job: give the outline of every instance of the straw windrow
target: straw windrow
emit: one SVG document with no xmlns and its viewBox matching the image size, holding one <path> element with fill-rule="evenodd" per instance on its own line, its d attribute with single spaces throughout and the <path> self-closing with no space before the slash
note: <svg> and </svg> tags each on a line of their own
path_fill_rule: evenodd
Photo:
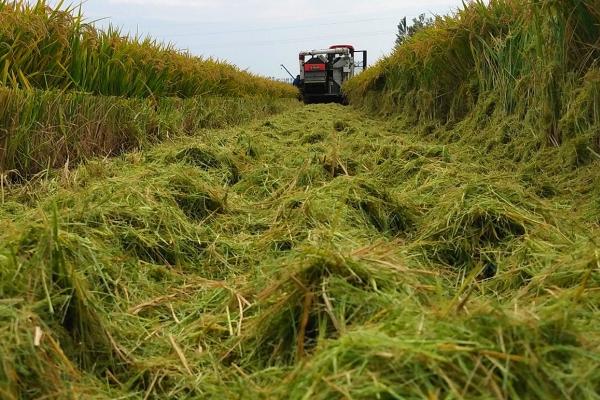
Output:
<svg viewBox="0 0 600 400">
<path fill-rule="evenodd" d="M 9 189 L 0 213 L 5 224 L 0 251 L 2 294 L 3 359 L 0 391 L 9 398 L 70 395 L 111 399 L 127 394 L 151 398 L 371 398 L 376 397 L 547 398 L 559 393 L 563 398 L 595 398 L 600 380 L 594 365 L 599 361 L 600 332 L 596 324 L 599 280 L 598 224 L 579 205 L 595 206 L 589 195 L 592 183 L 583 184 L 587 170 L 546 179 L 554 194 L 550 200 L 537 195 L 535 188 L 500 170 L 484 156 L 472 157 L 460 144 L 443 146 L 420 141 L 417 134 L 399 134 L 393 122 L 378 121 L 337 106 L 312 106 L 238 128 L 200 133 L 195 137 L 114 159 L 94 162 Z M 320 138 L 317 143 L 306 143 L 306 134 Z M 346 120 L 346 129 L 339 132 L 337 120 Z M 514 167 L 526 172 L 527 162 Z"/>
</svg>

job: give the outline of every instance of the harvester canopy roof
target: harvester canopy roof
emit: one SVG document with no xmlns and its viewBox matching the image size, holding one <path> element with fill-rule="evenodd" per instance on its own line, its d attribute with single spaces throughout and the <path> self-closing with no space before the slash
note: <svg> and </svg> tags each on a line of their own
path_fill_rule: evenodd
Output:
<svg viewBox="0 0 600 400">
<path fill-rule="evenodd" d="M 309 55 L 309 56 L 325 54 L 340 54 L 349 55 L 351 51 L 350 50 L 350 49 L 345 47 L 343 48 L 324 49 L 318 50 L 314 50 L 304 51 L 300 52 L 300 56 L 305 56 Z"/>
<path fill-rule="evenodd" d="M 341 44 L 339 45 L 334 45 L 330 46 L 330 49 L 345 48 L 349 49 L 351 53 L 355 51 L 355 49 L 353 45 L 345 44 Z"/>
</svg>

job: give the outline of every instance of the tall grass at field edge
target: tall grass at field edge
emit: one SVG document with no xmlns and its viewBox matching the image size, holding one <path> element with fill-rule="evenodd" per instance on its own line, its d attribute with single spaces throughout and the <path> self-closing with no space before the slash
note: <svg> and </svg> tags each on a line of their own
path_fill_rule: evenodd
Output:
<svg viewBox="0 0 600 400">
<path fill-rule="evenodd" d="M 600 102 L 596 92 L 600 70 L 600 0 L 537 1 L 495 0 L 488 2 L 478 0 L 466 3 L 455 15 L 437 18 L 434 25 L 417 33 L 371 69 L 352 80 L 344 88 L 353 104 L 379 114 L 400 116 L 411 124 L 428 124 L 452 130 L 457 124 L 472 124 L 467 128 L 458 130 L 458 135 L 474 129 L 506 127 L 507 117 L 519 121 L 523 144 L 517 149 L 521 157 L 534 148 L 557 147 L 577 136 L 584 136 L 586 144 L 597 153 L 600 148 L 599 117 Z"/>
</svg>

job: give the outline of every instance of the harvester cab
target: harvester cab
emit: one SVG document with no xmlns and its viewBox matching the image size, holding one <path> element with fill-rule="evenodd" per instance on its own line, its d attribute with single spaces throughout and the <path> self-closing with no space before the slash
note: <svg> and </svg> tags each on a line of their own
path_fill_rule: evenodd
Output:
<svg viewBox="0 0 600 400">
<path fill-rule="evenodd" d="M 299 87 L 303 99 L 305 103 L 325 102 L 337 102 L 344 103 L 345 99 L 342 90 L 342 84 L 355 75 L 356 70 L 359 68 L 365 69 L 367 66 L 367 50 L 355 50 L 353 46 L 349 45 L 333 45 L 329 49 L 304 51 L 299 53 L 300 73 L 300 83 Z M 355 57 L 358 53 L 362 54 L 362 62 L 355 61 Z"/>
</svg>

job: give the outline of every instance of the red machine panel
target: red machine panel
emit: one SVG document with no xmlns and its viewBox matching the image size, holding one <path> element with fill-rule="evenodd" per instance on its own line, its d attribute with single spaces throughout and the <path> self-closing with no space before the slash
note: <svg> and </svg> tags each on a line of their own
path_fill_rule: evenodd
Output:
<svg viewBox="0 0 600 400">
<path fill-rule="evenodd" d="M 305 64 L 304 67 L 304 71 L 307 72 L 314 72 L 321 71 L 321 72 L 326 70 L 326 65 L 324 64 Z"/>
</svg>

